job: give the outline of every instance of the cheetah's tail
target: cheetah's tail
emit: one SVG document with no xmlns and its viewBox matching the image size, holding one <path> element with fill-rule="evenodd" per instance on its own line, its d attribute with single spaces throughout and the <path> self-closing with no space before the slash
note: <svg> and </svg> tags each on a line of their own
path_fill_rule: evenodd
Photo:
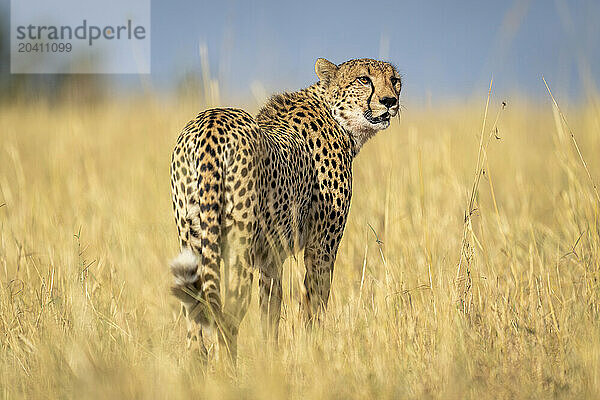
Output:
<svg viewBox="0 0 600 400">
<path fill-rule="evenodd" d="M 171 289 L 172 294 L 185 304 L 193 306 L 197 301 L 195 297 L 195 293 L 197 290 L 195 287 L 198 281 L 199 282 L 201 277 L 198 273 L 198 258 L 189 247 L 185 247 L 177 257 L 171 261 L 170 265 L 172 273 L 174 277 L 174 284 Z"/>
<path fill-rule="evenodd" d="M 193 173 L 190 185 L 195 188 L 186 200 L 186 229 L 187 245 L 183 249 L 179 256 L 172 261 L 171 268 L 175 281 L 171 292 L 184 303 L 189 317 L 208 329 L 212 327 L 215 321 L 218 325 L 221 314 L 220 271 L 221 254 L 220 253 L 221 217 L 223 197 L 223 177 L 224 173 L 220 156 L 213 159 L 204 159 L 198 163 L 190 162 L 189 169 Z"/>
</svg>

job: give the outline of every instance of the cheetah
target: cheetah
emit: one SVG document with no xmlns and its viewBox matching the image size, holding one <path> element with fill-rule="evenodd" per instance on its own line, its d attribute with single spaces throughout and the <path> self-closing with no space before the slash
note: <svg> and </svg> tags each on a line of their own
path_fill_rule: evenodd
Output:
<svg viewBox="0 0 600 400">
<path fill-rule="evenodd" d="M 172 199 L 181 252 L 170 264 L 175 279 L 171 292 L 182 302 L 188 325 L 188 346 L 197 343 L 202 353 L 207 355 L 202 333 L 217 332 L 219 348 L 224 347 L 234 363 L 237 356 L 237 337 L 240 324 L 249 306 L 253 274 L 259 273 L 259 304 L 264 336 L 276 341 L 282 300 L 282 266 L 287 257 L 304 249 L 305 292 L 303 301 L 309 321 L 319 320 L 328 303 L 336 255 L 347 219 L 352 193 L 352 162 L 368 139 L 390 125 L 390 118 L 398 114 L 402 78 L 391 63 L 368 59 L 356 59 L 337 65 L 320 57 L 314 64 L 318 82 L 300 91 L 274 95 L 254 117 L 241 109 L 219 108 L 203 111 L 185 126 L 172 153 L 171 174 Z"/>
</svg>

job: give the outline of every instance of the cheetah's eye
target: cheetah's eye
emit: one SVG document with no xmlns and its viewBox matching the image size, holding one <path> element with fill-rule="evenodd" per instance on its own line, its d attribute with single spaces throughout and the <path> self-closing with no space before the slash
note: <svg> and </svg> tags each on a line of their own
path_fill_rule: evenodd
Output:
<svg viewBox="0 0 600 400">
<path fill-rule="evenodd" d="M 392 85 L 395 86 L 400 82 L 400 79 L 396 77 L 392 77 L 391 80 Z"/>
<path fill-rule="evenodd" d="M 357 80 L 358 82 L 364 85 L 366 85 L 370 84 L 371 81 L 369 77 L 365 76 L 360 76 L 362 77 L 358 77 Z"/>
</svg>

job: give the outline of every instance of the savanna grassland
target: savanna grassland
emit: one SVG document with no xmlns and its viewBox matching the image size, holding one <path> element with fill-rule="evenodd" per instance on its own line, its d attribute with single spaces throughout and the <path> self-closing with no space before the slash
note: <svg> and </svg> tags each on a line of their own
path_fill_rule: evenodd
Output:
<svg viewBox="0 0 600 400">
<path fill-rule="evenodd" d="M 354 198 L 338 259 L 327 317 L 320 328 L 305 329 L 298 305 L 303 274 L 302 257 L 285 262 L 284 300 L 279 349 L 271 349 L 262 342 L 256 296 L 241 329 L 239 367 L 234 375 L 212 363 L 205 369 L 185 347 L 185 324 L 176 301 L 168 295 L 171 278 L 167 262 L 179 252 L 170 201 L 169 160 L 179 129 L 204 106 L 193 102 L 139 99 L 94 102 L 16 102 L 0 108 L 0 393 L 3 398 L 220 398 L 337 398 L 478 398 L 600 398 L 600 204 L 568 130 L 549 98 L 534 104 L 511 99 L 506 109 L 492 95 L 483 132 L 485 97 L 468 104 L 404 110 L 402 118 L 363 147 L 354 165 Z M 600 106 L 593 102 L 563 110 L 593 179 L 600 182 Z"/>
</svg>

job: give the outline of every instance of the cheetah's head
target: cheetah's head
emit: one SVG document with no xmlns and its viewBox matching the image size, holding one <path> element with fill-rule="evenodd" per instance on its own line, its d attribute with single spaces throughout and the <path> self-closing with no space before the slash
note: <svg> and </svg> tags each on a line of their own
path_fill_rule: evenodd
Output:
<svg viewBox="0 0 600 400">
<path fill-rule="evenodd" d="M 371 137 L 378 131 L 385 129 L 390 125 L 390 118 L 398 114 L 399 106 L 399 97 L 402 85 L 400 75 L 392 65 L 386 62 L 369 59 L 360 59 L 348 61 L 338 65 L 320 57 L 315 63 L 315 71 L 325 89 L 327 99 L 331 107 L 332 114 L 339 124 L 352 135 L 358 149 Z"/>
</svg>

